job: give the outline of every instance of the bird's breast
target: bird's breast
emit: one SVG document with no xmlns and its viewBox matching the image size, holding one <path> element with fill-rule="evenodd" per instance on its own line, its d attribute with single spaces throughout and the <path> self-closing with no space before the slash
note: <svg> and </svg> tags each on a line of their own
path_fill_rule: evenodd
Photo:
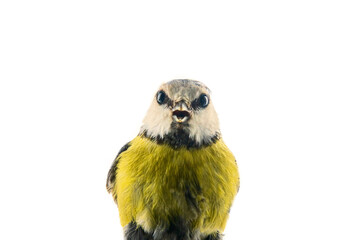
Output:
<svg viewBox="0 0 360 240">
<path fill-rule="evenodd" d="M 213 145 L 197 149 L 174 149 L 166 145 L 161 145 L 142 137 L 137 137 L 131 143 L 127 151 L 123 152 L 119 162 L 116 180 L 116 188 L 121 224 L 125 225 L 131 221 L 135 220 L 142 223 L 143 227 L 150 229 L 160 222 L 165 223 L 171 221 L 170 216 L 174 216 L 193 220 L 195 227 L 201 228 L 205 225 L 222 225 L 218 221 L 226 217 L 232 201 L 237 191 L 238 179 L 238 173 L 234 157 L 221 139 Z"/>
</svg>

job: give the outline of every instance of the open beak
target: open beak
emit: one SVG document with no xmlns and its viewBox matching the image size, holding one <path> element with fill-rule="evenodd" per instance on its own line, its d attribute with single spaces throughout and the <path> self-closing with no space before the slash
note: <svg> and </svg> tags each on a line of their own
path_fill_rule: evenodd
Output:
<svg viewBox="0 0 360 240">
<path fill-rule="evenodd" d="M 172 110 L 173 110 L 172 114 L 173 120 L 177 122 L 178 123 L 183 123 L 189 120 L 191 116 L 191 112 L 190 112 L 188 107 L 186 103 L 184 101 L 180 101 L 176 103 Z"/>
</svg>

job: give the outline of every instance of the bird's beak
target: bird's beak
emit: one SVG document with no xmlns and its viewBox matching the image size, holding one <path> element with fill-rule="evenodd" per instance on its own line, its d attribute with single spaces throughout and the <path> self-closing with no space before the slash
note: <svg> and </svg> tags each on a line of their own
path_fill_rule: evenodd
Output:
<svg viewBox="0 0 360 240">
<path fill-rule="evenodd" d="M 187 122 L 190 118 L 191 117 L 191 113 L 188 106 L 185 101 L 180 101 L 176 102 L 174 107 L 172 109 L 172 116 L 174 121 L 178 123 L 182 123 Z"/>
</svg>

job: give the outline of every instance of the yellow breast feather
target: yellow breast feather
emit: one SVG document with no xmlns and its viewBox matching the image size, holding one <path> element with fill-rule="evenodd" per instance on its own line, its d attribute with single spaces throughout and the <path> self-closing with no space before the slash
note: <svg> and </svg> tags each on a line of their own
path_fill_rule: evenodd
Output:
<svg viewBox="0 0 360 240">
<path fill-rule="evenodd" d="M 184 148 L 174 149 L 165 144 L 158 144 L 147 138 L 139 136 L 129 143 L 129 148 L 118 156 L 114 193 L 117 197 L 121 226 L 125 226 L 135 220 L 146 231 L 156 228 L 155 224 L 161 222 L 165 227 L 173 218 L 180 217 L 189 220 L 193 229 L 197 229 L 203 233 L 211 233 L 215 231 L 223 232 L 227 220 L 230 207 L 239 187 L 239 177 L 236 162 L 233 155 L 221 139 L 209 146 L 201 148 L 190 149 Z"/>
</svg>

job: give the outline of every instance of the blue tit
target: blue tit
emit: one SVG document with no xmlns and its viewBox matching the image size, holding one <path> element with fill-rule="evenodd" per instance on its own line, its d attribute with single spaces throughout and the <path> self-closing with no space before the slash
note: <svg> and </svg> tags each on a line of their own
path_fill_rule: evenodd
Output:
<svg viewBox="0 0 360 240">
<path fill-rule="evenodd" d="M 239 174 L 235 158 L 223 141 L 220 130 L 218 117 L 211 99 L 210 91 L 202 82 L 184 79 L 178 79 L 162 84 L 156 93 L 145 117 L 138 136 L 121 148 L 114 161 L 109 171 L 106 186 L 109 193 L 111 193 L 118 207 L 121 225 L 124 227 L 125 240 L 217 240 L 222 239 L 224 229 L 229 216 L 231 206 L 239 188 Z"/>
</svg>

